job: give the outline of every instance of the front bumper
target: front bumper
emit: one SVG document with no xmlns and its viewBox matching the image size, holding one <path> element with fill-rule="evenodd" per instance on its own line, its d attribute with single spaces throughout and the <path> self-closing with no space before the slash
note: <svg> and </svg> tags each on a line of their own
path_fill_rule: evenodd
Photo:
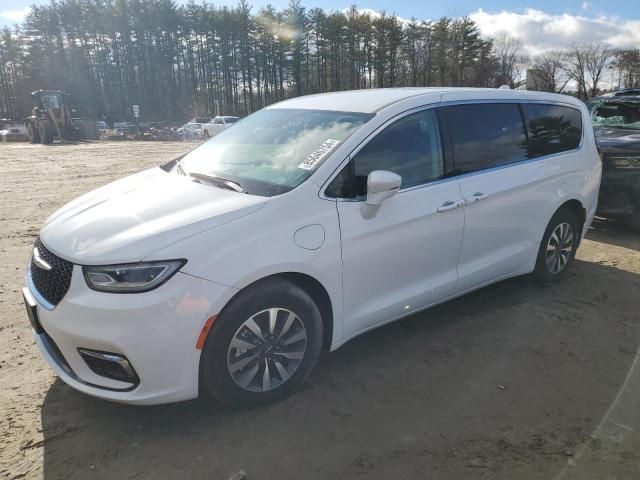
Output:
<svg viewBox="0 0 640 480">
<path fill-rule="evenodd" d="M 43 331 L 34 333 L 36 342 L 47 362 L 64 382 L 76 389 L 93 396 L 118 402 L 136 404 L 157 404 L 187 400 L 198 396 L 198 385 L 200 350 L 196 350 L 197 339 L 207 319 L 218 312 L 234 293 L 234 289 L 179 272 L 163 285 L 150 292 L 131 294 L 118 294 L 98 292 L 87 288 L 80 266 L 74 265 L 69 291 L 56 307 L 45 303 L 28 280 L 31 274 L 27 270 L 27 290 L 36 301 L 38 317 Z M 79 349 L 113 353 L 127 359 L 138 377 L 136 381 L 124 382 L 95 373 L 83 358 Z"/>
<path fill-rule="evenodd" d="M 604 169 L 601 184 L 598 205 L 598 213 L 604 216 L 617 217 L 624 217 L 633 215 L 640 211 L 640 171 L 608 168 Z"/>
</svg>

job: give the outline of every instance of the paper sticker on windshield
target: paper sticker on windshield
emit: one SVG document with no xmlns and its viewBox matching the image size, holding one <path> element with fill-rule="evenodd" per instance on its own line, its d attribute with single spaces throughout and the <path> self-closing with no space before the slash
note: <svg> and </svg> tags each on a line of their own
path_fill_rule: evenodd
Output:
<svg viewBox="0 0 640 480">
<path fill-rule="evenodd" d="M 335 148 L 340 142 L 340 141 L 332 139 L 328 139 L 323 143 L 302 162 L 298 167 L 305 170 L 311 170 L 315 168 L 319 162 Z"/>
</svg>

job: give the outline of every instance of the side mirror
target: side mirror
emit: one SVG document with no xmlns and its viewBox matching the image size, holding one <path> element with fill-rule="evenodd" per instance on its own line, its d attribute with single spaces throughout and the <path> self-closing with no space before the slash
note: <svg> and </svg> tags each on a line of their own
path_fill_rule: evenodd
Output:
<svg viewBox="0 0 640 480">
<path fill-rule="evenodd" d="M 381 205 L 384 201 L 394 196 L 399 191 L 401 184 L 401 177 L 398 175 L 392 172 L 384 170 L 377 170 L 369 173 L 367 180 L 367 190 L 366 205 L 378 206 Z"/>
</svg>

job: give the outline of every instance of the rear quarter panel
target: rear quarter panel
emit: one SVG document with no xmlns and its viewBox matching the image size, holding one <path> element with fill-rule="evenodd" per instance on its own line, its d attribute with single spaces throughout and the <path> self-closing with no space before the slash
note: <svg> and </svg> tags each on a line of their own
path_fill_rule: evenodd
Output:
<svg viewBox="0 0 640 480">
<path fill-rule="evenodd" d="M 549 156 L 544 158 L 546 182 L 545 189 L 551 200 L 548 205 L 547 222 L 559 207 L 569 200 L 578 200 L 585 209 L 586 217 L 582 233 L 583 237 L 592 222 L 597 206 L 602 168 L 601 161 L 597 150 L 595 138 L 588 110 L 583 103 L 568 96 L 564 104 L 581 110 L 583 135 L 579 149 L 569 152 Z M 539 245 L 546 228 L 542 228 L 538 241 Z M 533 258 L 531 268 L 536 263 Z"/>
</svg>

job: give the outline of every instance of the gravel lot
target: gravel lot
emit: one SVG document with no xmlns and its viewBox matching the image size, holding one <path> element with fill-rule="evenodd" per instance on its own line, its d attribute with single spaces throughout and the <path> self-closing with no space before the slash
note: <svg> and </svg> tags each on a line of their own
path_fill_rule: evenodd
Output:
<svg viewBox="0 0 640 480">
<path fill-rule="evenodd" d="M 572 271 L 565 282 L 552 288 L 539 288 L 526 278 L 510 280 L 364 335 L 322 358 L 317 371 L 299 394 L 280 404 L 248 412 L 229 411 L 206 399 L 159 407 L 131 407 L 100 401 L 73 391 L 54 377 L 35 347 L 20 295 L 24 267 L 40 225 L 51 212 L 75 197 L 104 183 L 170 159 L 194 146 L 182 143 L 88 143 L 77 145 L 0 144 L 0 477 L 63 479 L 177 478 L 224 479 L 242 469 L 249 479 L 469 479 L 640 478 L 640 392 L 637 369 L 631 371 L 640 343 L 638 300 L 640 292 L 640 237 L 605 221 L 597 221 L 579 251 Z"/>
</svg>

